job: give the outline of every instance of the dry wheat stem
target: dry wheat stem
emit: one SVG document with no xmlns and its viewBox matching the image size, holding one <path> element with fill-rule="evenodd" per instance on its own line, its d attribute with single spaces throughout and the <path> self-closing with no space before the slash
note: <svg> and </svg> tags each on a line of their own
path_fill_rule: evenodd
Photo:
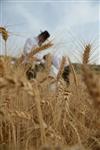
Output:
<svg viewBox="0 0 100 150">
<path fill-rule="evenodd" d="M 40 124 L 41 136 L 41 140 L 42 144 L 45 144 L 46 142 L 45 130 L 43 117 L 40 103 L 40 96 L 37 83 L 34 79 L 34 85 L 35 91 L 34 92 L 35 96 L 35 100 L 38 113 L 39 122 Z"/>
<path fill-rule="evenodd" d="M 78 86 L 78 81 L 76 73 L 74 68 L 69 58 L 68 58 L 71 70 L 72 70 L 74 81 L 77 88 Z"/>
<path fill-rule="evenodd" d="M 62 59 L 60 66 L 59 73 L 58 71 L 57 78 L 57 82 L 59 80 L 62 75 L 63 71 L 64 71 L 64 67 L 66 62 L 66 57 L 63 56 Z"/>
</svg>

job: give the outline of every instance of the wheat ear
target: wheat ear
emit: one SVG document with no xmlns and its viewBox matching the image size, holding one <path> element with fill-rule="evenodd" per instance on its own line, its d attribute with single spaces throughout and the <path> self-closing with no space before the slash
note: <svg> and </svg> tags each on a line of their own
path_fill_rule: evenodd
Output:
<svg viewBox="0 0 100 150">
<path fill-rule="evenodd" d="M 88 64 L 89 62 L 90 53 L 91 49 L 91 45 L 89 44 L 87 45 L 86 45 L 84 50 L 83 57 L 83 64 Z"/>
<path fill-rule="evenodd" d="M 58 71 L 57 78 L 57 82 L 59 80 L 64 70 L 64 66 L 66 61 L 66 57 L 63 56 L 62 59 L 60 66 L 59 73 Z"/>
</svg>

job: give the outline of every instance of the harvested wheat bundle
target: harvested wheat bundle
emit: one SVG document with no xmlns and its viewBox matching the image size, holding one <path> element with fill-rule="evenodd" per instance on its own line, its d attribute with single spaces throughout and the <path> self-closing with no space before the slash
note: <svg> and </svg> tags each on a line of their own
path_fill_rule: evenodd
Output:
<svg viewBox="0 0 100 150">
<path fill-rule="evenodd" d="M 98 108 L 100 108 L 100 80 L 97 79 L 95 74 L 90 70 L 88 66 L 84 66 L 84 64 L 82 68 L 83 70 L 83 75 L 84 81 L 87 87 L 89 92 L 92 97 L 94 105 Z"/>
<path fill-rule="evenodd" d="M 47 49 L 53 46 L 52 42 L 51 41 L 47 43 L 35 48 L 32 48 L 30 53 L 28 55 L 27 53 L 28 60 L 30 63 L 37 60 L 37 58 L 33 55 L 37 54 L 37 53 Z M 22 54 L 17 60 L 16 62 L 18 65 L 22 63 L 24 59 L 24 57 Z"/>
<path fill-rule="evenodd" d="M 84 49 L 83 58 L 83 64 L 88 64 L 89 62 L 90 54 L 91 48 L 91 44 L 87 44 Z"/>
<path fill-rule="evenodd" d="M 32 53 L 33 56 L 34 55 L 39 52 L 49 48 L 53 46 L 52 42 L 51 41 L 47 43 L 42 45 L 40 47 L 32 48 L 31 51 L 30 57 Z"/>
</svg>

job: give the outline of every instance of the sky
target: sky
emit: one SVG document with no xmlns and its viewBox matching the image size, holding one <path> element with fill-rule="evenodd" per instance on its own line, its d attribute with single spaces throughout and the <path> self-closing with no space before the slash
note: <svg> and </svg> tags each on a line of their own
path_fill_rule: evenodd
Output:
<svg viewBox="0 0 100 150">
<path fill-rule="evenodd" d="M 68 55 L 71 59 L 72 61 L 76 61 L 80 62 L 84 44 L 92 43 L 93 50 L 95 50 L 96 51 L 92 54 L 91 52 L 91 57 L 90 61 L 93 63 L 97 63 L 100 64 L 100 44 L 99 46 L 100 38 L 100 1 L 98 0 L 76 0 L 78 1 L 72 0 L 39 0 L 35 1 L 29 0 L 0 0 L 0 26 L 2 26 L 6 27 L 9 32 L 9 37 L 7 43 L 7 50 L 9 55 L 19 55 L 22 51 L 25 42 L 27 38 L 32 37 L 32 38 L 36 36 L 40 33 L 40 31 L 48 30 L 49 31 L 51 35 L 50 40 L 53 39 L 54 46 L 51 51 L 54 51 L 60 49 L 64 51 L 65 55 Z M 4 40 L 3 42 L 1 35 L 0 37 L 0 54 L 4 53 Z"/>
</svg>

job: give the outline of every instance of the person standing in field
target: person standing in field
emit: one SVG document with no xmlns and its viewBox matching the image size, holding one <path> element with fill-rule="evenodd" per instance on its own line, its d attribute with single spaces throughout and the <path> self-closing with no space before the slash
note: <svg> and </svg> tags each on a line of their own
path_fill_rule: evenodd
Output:
<svg viewBox="0 0 100 150">
<path fill-rule="evenodd" d="M 36 48 L 37 46 L 41 46 L 50 36 L 49 32 L 45 30 L 46 31 L 41 32 L 38 36 L 32 38 L 28 38 L 25 43 L 23 51 L 24 55 L 24 62 L 22 63 L 26 64 L 29 63 L 28 60 L 28 56 L 31 52 L 32 47 L 33 48 Z M 31 66 L 26 73 L 27 77 L 29 80 L 36 77 L 36 73 L 35 68 L 34 70 Z M 34 55 L 34 56 L 36 59 L 37 64 L 40 63 L 38 64 L 42 64 L 44 53 L 45 52 L 40 52 Z"/>
<path fill-rule="evenodd" d="M 50 36 L 49 32 L 47 31 L 43 31 L 45 32 L 41 32 L 37 37 L 27 39 L 24 46 L 24 54 L 25 58 L 24 62 L 27 63 L 28 63 L 28 61 L 27 57 L 29 53 L 30 53 L 32 48 L 34 48 L 38 46 L 41 46 Z M 62 57 L 65 56 L 62 50 L 57 50 L 56 52 L 52 53 L 51 52 L 52 60 L 52 64 L 50 72 L 50 76 L 52 76 L 56 77 L 60 68 L 61 60 L 62 62 Z M 69 83 L 69 77 L 70 71 L 69 64 L 67 56 L 66 57 L 66 61 L 64 69 L 62 76 L 64 80 L 65 80 L 68 85 Z M 44 52 L 40 52 L 36 54 L 35 55 L 37 62 L 37 64 L 41 64 L 43 63 L 41 62 L 46 63 L 46 56 L 48 55 L 46 51 L 46 55 L 45 56 Z M 29 68 L 29 69 L 26 73 L 27 76 L 29 80 L 33 78 L 36 78 L 36 67 L 35 69 Z"/>
</svg>

